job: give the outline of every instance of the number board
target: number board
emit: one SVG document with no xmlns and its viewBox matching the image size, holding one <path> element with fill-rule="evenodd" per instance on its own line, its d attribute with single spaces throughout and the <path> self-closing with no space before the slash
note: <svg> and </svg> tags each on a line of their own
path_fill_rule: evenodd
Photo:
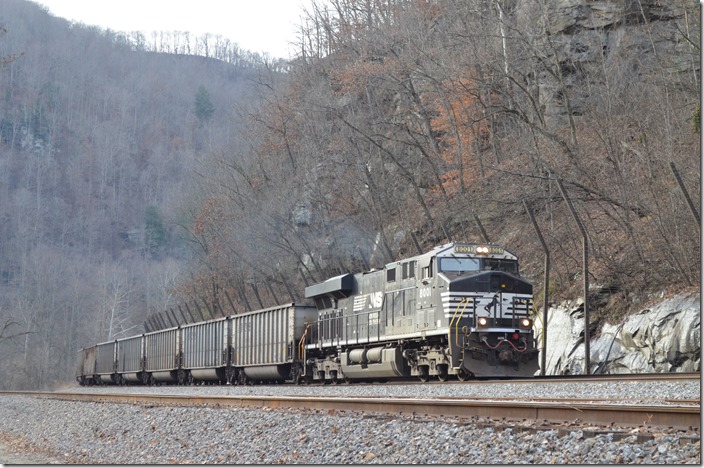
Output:
<svg viewBox="0 0 704 468">
<path fill-rule="evenodd" d="M 455 245 L 454 248 L 454 253 L 463 254 L 504 254 L 504 249 L 500 247 L 493 246 L 477 245 Z"/>
</svg>

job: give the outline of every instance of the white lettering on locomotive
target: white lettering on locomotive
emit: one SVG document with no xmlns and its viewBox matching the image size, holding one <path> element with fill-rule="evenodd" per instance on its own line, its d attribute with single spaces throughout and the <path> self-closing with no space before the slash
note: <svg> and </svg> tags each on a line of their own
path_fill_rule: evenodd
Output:
<svg viewBox="0 0 704 468">
<path fill-rule="evenodd" d="M 366 309 L 370 308 L 377 309 L 382 307 L 383 301 L 383 292 L 379 291 L 374 293 L 366 294 L 359 295 L 354 298 L 353 307 L 353 312 L 360 312 Z"/>
<path fill-rule="evenodd" d="M 369 295 L 369 296 L 372 308 L 379 308 L 382 306 L 383 300 L 383 293 L 381 291 L 370 294 Z"/>
</svg>

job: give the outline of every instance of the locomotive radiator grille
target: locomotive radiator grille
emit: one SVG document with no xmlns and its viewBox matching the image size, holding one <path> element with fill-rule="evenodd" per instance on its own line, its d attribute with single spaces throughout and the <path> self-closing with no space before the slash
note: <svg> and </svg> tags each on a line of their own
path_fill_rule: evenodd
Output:
<svg viewBox="0 0 704 468">
<path fill-rule="evenodd" d="M 496 318 L 504 318 L 509 319 L 516 318 L 529 317 L 532 303 L 532 297 L 528 294 L 500 293 L 479 294 L 475 293 L 451 292 L 441 292 L 444 316 L 447 318 L 451 318 L 456 315 L 466 318 L 472 317 L 476 313 Z M 456 313 L 458 308 L 463 309 L 461 314 Z M 468 298 L 470 303 L 465 306 Z"/>
</svg>

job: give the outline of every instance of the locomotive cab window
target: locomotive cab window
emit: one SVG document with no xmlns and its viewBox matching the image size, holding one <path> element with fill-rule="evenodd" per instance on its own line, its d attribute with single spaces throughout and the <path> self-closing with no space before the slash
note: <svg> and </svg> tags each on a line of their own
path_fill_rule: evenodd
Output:
<svg viewBox="0 0 704 468">
<path fill-rule="evenodd" d="M 396 279 L 396 269 L 395 267 L 387 270 L 387 282 L 394 282 Z"/>
<path fill-rule="evenodd" d="M 421 269 L 421 279 L 427 279 L 432 277 L 432 260 L 427 266 L 423 266 Z"/>
<path fill-rule="evenodd" d="M 404 263 L 402 267 L 402 279 L 415 278 L 416 261 L 409 261 L 411 262 Z"/>
</svg>

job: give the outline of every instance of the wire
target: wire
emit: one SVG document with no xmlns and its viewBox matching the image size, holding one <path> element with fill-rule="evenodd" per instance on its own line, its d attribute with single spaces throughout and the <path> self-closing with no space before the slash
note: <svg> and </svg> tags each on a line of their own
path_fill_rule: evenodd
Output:
<svg viewBox="0 0 704 468">
<path fill-rule="evenodd" d="M 512 342 L 503 338 L 500 338 L 499 341 L 496 346 L 491 346 L 488 342 L 487 338 L 482 336 L 482 340 L 486 346 L 493 350 L 497 349 L 500 346 L 505 342 L 506 342 L 518 352 L 521 353 L 526 351 L 527 349 L 527 343 L 524 342 L 524 347 L 521 349 L 517 348 Z"/>
</svg>

